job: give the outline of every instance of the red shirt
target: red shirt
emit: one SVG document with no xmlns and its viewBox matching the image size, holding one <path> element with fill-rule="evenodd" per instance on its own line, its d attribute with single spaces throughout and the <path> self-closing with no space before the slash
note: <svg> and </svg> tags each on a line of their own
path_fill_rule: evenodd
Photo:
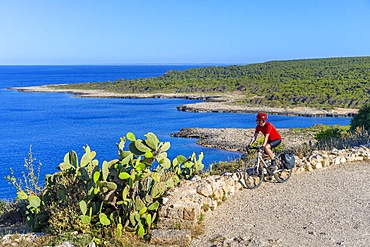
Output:
<svg viewBox="0 0 370 247">
<path fill-rule="evenodd" d="M 267 122 L 264 123 L 266 124 L 262 127 L 259 125 L 257 125 L 255 132 L 256 133 L 261 132 L 265 137 L 268 134 L 270 134 L 268 140 L 268 142 L 278 139 L 280 140 L 282 139 L 280 135 L 276 129 L 271 123 Z"/>
</svg>

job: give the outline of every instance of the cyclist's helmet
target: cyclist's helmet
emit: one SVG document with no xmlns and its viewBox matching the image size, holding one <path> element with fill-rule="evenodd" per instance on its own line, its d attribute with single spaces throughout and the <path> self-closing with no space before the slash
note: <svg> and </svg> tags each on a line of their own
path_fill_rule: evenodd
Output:
<svg viewBox="0 0 370 247">
<path fill-rule="evenodd" d="M 257 120 L 267 121 L 268 116 L 267 115 L 266 113 L 261 112 L 257 114 L 256 119 Z"/>
</svg>

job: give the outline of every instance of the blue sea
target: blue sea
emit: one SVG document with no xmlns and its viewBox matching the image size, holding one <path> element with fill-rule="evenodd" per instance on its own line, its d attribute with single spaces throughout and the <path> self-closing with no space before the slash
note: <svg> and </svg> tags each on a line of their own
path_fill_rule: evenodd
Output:
<svg viewBox="0 0 370 247">
<path fill-rule="evenodd" d="M 205 154 L 204 163 L 207 167 L 214 162 L 234 159 L 241 154 L 196 145 L 196 139 L 178 138 L 170 137 L 170 134 L 178 131 L 182 128 L 198 127 L 217 128 L 250 128 L 254 127 L 255 114 L 215 113 L 190 113 L 178 111 L 176 106 L 196 101 L 177 99 L 115 99 L 93 98 L 78 98 L 66 93 L 30 93 L 18 92 L 8 88 L 52 84 L 114 81 L 121 78 L 126 79 L 133 79 L 159 76 L 170 70 L 185 70 L 189 68 L 204 67 L 203 65 L 115 65 L 113 66 L 0 66 L 0 117 L 0 199 L 11 199 L 16 196 L 14 187 L 8 184 L 4 177 L 10 174 L 10 167 L 14 170 L 17 177 L 21 177 L 21 173 L 24 169 L 24 161 L 31 147 L 33 156 L 37 159 L 35 165 L 41 162 L 41 179 L 43 183 L 45 175 L 56 172 L 58 164 L 63 161 L 64 154 L 74 149 L 81 156 L 83 152 L 83 147 L 87 144 L 96 151 L 99 163 L 117 158 L 117 152 L 116 143 L 129 132 L 133 132 L 138 138 L 144 139 L 144 134 L 151 132 L 155 133 L 161 141 L 168 141 L 172 144 L 168 152 L 171 159 L 180 154 L 190 156 L 194 151 L 197 155 L 201 152 Z M 350 124 L 350 118 L 297 117 L 271 115 L 270 119 L 277 128 L 309 127 L 315 124 L 340 125 L 346 125 Z"/>
</svg>

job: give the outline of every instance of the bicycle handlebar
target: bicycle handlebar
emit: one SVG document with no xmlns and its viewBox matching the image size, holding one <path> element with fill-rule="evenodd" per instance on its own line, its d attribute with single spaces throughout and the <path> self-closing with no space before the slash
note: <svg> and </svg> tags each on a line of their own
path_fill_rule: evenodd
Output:
<svg viewBox="0 0 370 247">
<path fill-rule="evenodd" d="M 256 146 L 250 146 L 249 149 L 262 149 L 260 148 L 264 146 L 258 146 L 260 145 Z"/>
<path fill-rule="evenodd" d="M 260 150 L 264 148 L 264 146 L 258 146 L 260 145 L 256 146 L 251 146 L 247 148 L 247 153 L 250 154 L 250 150 L 249 152 L 250 149 Z"/>
</svg>

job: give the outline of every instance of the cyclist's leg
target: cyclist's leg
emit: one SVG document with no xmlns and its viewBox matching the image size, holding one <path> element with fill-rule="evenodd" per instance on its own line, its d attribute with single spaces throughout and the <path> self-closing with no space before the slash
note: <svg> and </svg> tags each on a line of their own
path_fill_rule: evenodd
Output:
<svg viewBox="0 0 370 247">
<path fill-rule="evenodd" d="M 271 160 L 272 164 L 272 166 L 275 166 L 276 164 L 275 160 L 275 156 L 272 150 L 274 148 L 278 146 L 279 144 L 280 146 L 281 140 L 277 139 L 274 140 L 269 142 L 268 142 L 265 148 L 266 153 L 268 154 Z"/>
<path fill-rule="evenodd" d="M 270 144 L 268 143 L 265 147 L 265 151 L 266 153 L 270 158 L 272 161 L 274 158 L 274 153 L 272 152 L 272 148 Z"/>
</svg>

